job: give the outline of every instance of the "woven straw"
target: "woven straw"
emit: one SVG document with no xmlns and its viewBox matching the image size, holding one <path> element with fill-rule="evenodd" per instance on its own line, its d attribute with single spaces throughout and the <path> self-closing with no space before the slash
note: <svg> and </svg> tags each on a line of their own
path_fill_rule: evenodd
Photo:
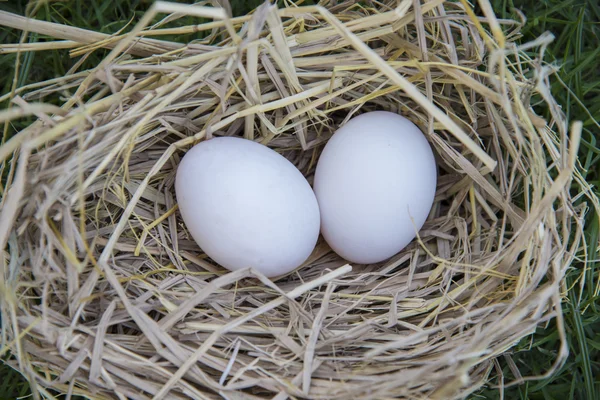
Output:
<svg viewBox="0 0 600 400">
<path fill-rule="evenodd" d="M 506 352 L 538 326 L 555 318 L 561 343 L 554 366 L 560 366 L 567 354 L 561 308 L 565 270 L 582 258 L 583 220 L 589 205 L 599 205 L 578 171 L 577 154 L 582 124 L 569 124 L 547 88 L 556 68 L 543 62 L 544 47 L 553 39 L 549 34 L 530 44 L 516 45 L 522 21 L 496 19 L 488 0 L 480 0 L 478 15 L 466 1 L 349 1 L 323 7 L 293 5 L 283 9 L 266 3 L 247 16 L 229 18 L 228 7 L 155 3 L 130 33 L 111 36 L 0 13 L 0 24 L 56 38 L 48 42 L 1 45 L 1 53 L 67 49 L 78 58 L 104 47 L 113 49 L 95 69 L 80 71 L 78 62 L 66 76 L 21 87 L 0 98 L 14 103 L 0 114 L 6 133 L 11 120 L 31 115 L 38 119 L 0 146 L 3 175 L 0 227 L 0 299 L 2 323 L 0 354 L 12 353 L 8 362 L 29 378 L 36 397 L 51 395 L 47 388 L 97 399 L 267 399 L 308 398 L 312 399 L 461 398 L 489 381 L 501 389 L 511 382 L 503 376 L 498 357 L 507 359 L 517 382 L 524 380 Z M 286 156 L 311 181 L 320 151 L 333 132 L 352 116 L 371 110 L 388 110 L 408 117 L 423 130 L 434 149 L 440 169 L 434 208 L 416 240 L 389 261 L 373 265 L 348 265 L 321 240 L 307 262 L 291 274 L 270 280 L 250 269 L 229 273 L 207 257 L 191 238 L 179 214 L 173 186 L 177 165 L 187 148 L 212 136 L 239 136 L 262 143 Z M 170 28 L 166 25 L 186 14 L 209 20 L 201 25 Z M 161 35 L 196 33 L 203 38 L 185 45 L 160 39 Z M 551 121 L 536 115 L 533 105 L 546 102 L 551 112 Z M 150 26 L 158 14 L 165 18 Z"/>
</svg>

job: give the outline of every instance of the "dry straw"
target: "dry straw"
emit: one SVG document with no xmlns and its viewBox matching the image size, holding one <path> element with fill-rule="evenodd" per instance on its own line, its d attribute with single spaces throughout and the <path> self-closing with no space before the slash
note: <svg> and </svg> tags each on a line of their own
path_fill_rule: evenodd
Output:
<svg viewBox="0 0 600 400">
<path fill-rule="evenodd" d="M 30 114 L 39 118 L 0 147 L 3 177 L 0 223 L 0 298 L 2 321 L 0 354 L 13 353 L 10 363 L 30 379 L 35 397 L 50 396 L 47 388 L 97 399 L 311 398 L 316 399 L 452 398 L 465 396 L 490 379 L 501 390 L 507 383 L 496 357 L 505 356 L 518 382 L 523 380 L 507 353 L 520 339 L 555 318 L 561 343 L 555 366 L 567 355 L 561 311 L 565 272 L 576 259 L 584 259 L 582 225 L 588 204 L 599 205 L 578 172 L 577 154 L 582 124 L 568 124 L 547 88 L 555 68 L 543 62 L 543 50 L 552 38 L 547 35 L 532 43 L 518 46 L 520 22 L 496 19 L 487 0 L 479 1 L 480 17 L 467 1 L 346 1 L 324 7 L 293 4 L 281 9 L 265 4 L 246 17 L 229 18 L 227 8 L 157 2 L 129 34 L 107 35 L 0 13 L 0 24 L 54 38 L 45 42 L 0 45 L 0 53 L 65 49 L 83 58 L 100 48 L 113 49 L 95 69 L 79 71 L 79 62 L 66 76 L 21 87 L 0 98 L 14 104 L 0 113 L 3 124 Z M 354 114 L 377 109 L 403 114 L 422 128 L 439 157 L 439 182 L 432 212 L 418 239 L 390 261 L 376 265 L 347 265 L 322 240 L 306 264 L 293 273 L 271 281 L 250 269 L 229 273 L 208 259 L 191 239 L 177 211 L 173 185 L 177 164 L 190 145 L 217 135 L 238 135 L 264 144 L 284 154 L 311 180 L 318 154 L 334 130 Z M 162 40 L 160 36 L 203 31 L 206 38 L 185 45 Z M 164 25 L 186 14 L 211 20 L 201 25 L 167 29 Z M 548 122 L 533 112 L 532 101 L 547 102 L 553 116 Z M 51 97 L 64 99 L 61 108 L 43 103 Z M 150 27 L 154 17 L 169 15 Z M 592 202 L 575 202 L 584 195 Z"/>
</svg>

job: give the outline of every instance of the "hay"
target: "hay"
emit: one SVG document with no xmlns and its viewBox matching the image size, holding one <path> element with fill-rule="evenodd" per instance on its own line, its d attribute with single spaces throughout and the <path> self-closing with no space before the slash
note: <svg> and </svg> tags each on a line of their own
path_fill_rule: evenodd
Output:
<svg viewBox="0 0 600 400">
<path fill-rule="evenodd" d="M 555 68 L 543 62 L 543 50 L 552 38 L 549 34 L 532 43 L 518 46 L 520 22 L 496 19 L 487 0 L 479 1 L 484 17 L 476 16 L 468 2 L 406 1 L 359 2 L 352 0 L 326 8 L 315 6 L 278 8 L 265 4 L 246 17 L 229 18 L 224 9 L 157 2 L 129 34 L 106 35 L 0 13 L 0 23 L 54 37 L 56 46 L 40 43 L 0 45 L 0 52 L 21 52 L 63 48 L 80 57 L 101 48 L 113 49 L 97 68 L 22 87 L 0 98 L 11 99 L 15 106 L 0 113 L 2 123 L 31 114 L 39 119 L 0 146 L 3 180 L 0 222 L 0 297 L 2 325 L 0 354 L 15 354 L 8 362 L 29 377 L 36 397 L 50 395 L 46 388 L 97 399 L 309 398 L 313 399 L 454 398 L 464 396 L 491 380 L 501 388 L 507 385 L 496 358 L 503 355 L 510 361 L 510 348 L 540 325 L 555 318 L 561 343 L 555 366 L 561 365 L 567 354 L 561 310 L 565 270 L 582 255 L 582 228 L 588 205 L 574 200 L 586 195 L 595 208 L 599 204 L 578 172 L 577 154 L 581 123 L 569 126 L 547 88 Z M 348 266 L 321 240 L 304 267 L 272 281 L 251 270 L 227 272 L 205 256 L 189 236 L 177 210 L 173 189 L 176 166 L 187 148 L 214 135 L 236 135 L 260 142 L 286 155 L 311 181 L 319 151 L 335 129 L 353 115 L 378 108 L 404 114 L 423 129 L 438 155 L 440 174 L 434 207 L 417 240 L 385 264 Z M 163 25 L 183 13 L 215 20 L 198 26 L 167 28 Z M 162 35 L 206 31 L 206 38 L 186 45 L 156 39 Z M 533 101 L 547 102 L 553 117 L 547 122 L 533 111 Z M 177 13 L 148 28 L 157 13 Z M 44 102 L 59 95 L 65 103 L 59 108 Z M 574 178 L 581 193 L 569 192 Z M 524 380 L 514 367 L 515 383 Z"/>
</svg>

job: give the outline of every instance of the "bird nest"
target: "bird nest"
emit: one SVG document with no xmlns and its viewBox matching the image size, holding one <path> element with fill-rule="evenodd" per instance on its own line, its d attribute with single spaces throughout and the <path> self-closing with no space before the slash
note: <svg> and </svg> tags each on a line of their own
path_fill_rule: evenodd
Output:
<svg viewBox="0 0 600 400">
<path fill-rule="evenodd" d="M 62 48 L 83 59 L 100 48 L 112 49 L 97 67 L 79 72 L 79 62 L 66 76 L 21 87 L 1 98 L 15 104 L 0 113 L 3 123 L 30 115 L 37 119 L 0 146 L 3 176 L 0 222 L 0 301 L 2 313 L 1 352 L 13 354 L 6 362 L 27 376 L 37 397 L 51 390 L 99 399 L 308 398 L 312 399 L 461 398 L 489 381 L 500 386 L 507 384 L 497 359 L 537 327 L 555 318 L 561 343 L 556 366 L 566 357 L 561 307 L 565 272 L 579 255 L 586 204 L 575 200 L 592 194 L 578 171 L 577 154 L 582 124 L 569 125 L 547 88 L 556 68 L 542 61 L 550 34 L 528 44 L 517 44 L 522 21 L 496 19 L 487 0 L 480 1 L 477 14 L 466 1 L 350 1 L 328 7 L 264 4 L 248 15 L 232 18 L 227 8 L 157 2 L 130 32 L 110 36 L 46 22 L 1 14 L 0 23 L 63 40 L 2 46 L 5 53 Z M 215 264 L 192 240 L 178 212 L 174 186 L 177 165 L 190 146 L 214 136 L 238 136 L 267 145 L 290 160 L 311 181 L 320 151 L 336 129 L 356 114 L 382 109 L 406 116 L 422 129 L 435 151 L 440 173 L 433 208 L 417 239 L 389 261 L 373 265 L 351 265 L 335 254 L 321 238 L 306 264 L 285 276 L 269 279 L 252 269 L 230 272 Z M 168 24 L 184 15 L 199 16 L 200 25 L 172 28 Z M 186 44 L 162 40 L 159 36 L 195 33 L 200 38 Z M 549 121 L 536 114 L 536 103 L 549 106 Z M 525 378 L 509 363 L 518 382 Z"/>
</svg>

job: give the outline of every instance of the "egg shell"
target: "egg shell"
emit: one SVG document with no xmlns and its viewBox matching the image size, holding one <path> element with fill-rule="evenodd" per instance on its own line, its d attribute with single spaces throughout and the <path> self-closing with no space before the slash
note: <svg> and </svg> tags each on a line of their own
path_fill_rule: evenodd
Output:
<svg viewBox="0 0 600 400">
<path fill-rule="evenodd" d="M 321 211 L 321 231 L 325 239 L 334 251 L 349 261 L 364 264 L 382 261 L 396 254 L 414 239 L 418 230 L 422 227 L 432 206 L 436 188 L 437 168 L 432 150 L 423 133 L 408 119 L 390 112 L 377 111 L 360 115 L 350 120 L 335 133 L 325 147 L 319 159 L 315 175 L 314 188 Z"/>
<path fill-rule="evenodd" d="M 201 142 L 186 153 L 178 167 L 175 186 L 179 209 L 186 226 L 192 236 L 205 253 L 222 266 L 231 270 L 252 267 L 270 277 L 287 273 L 298 267 L 308 258 L 315 246 L 319 235 L 320 219 L 318 204 L 309 184 L 297 168 L 284 157 L 265 146 L 245 139 L 229 137 L 220 137 Z"/>
</svg>

